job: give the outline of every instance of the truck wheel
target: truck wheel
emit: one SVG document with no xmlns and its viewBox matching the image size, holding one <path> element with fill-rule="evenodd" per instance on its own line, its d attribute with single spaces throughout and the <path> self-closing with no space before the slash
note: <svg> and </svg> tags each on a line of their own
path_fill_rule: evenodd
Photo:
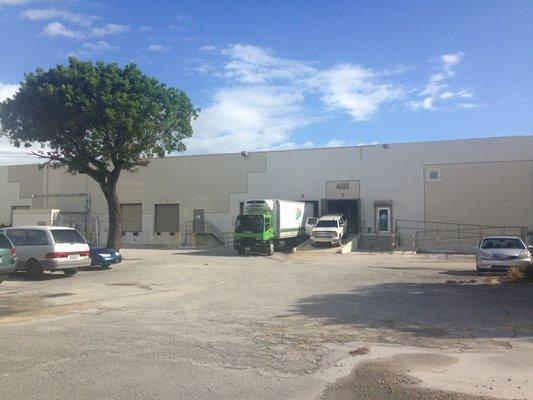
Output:
<svg viewBox="0 0 533 400">
<path fill-rule="evenodd" d="M 245 254 L 245 250 L 243 249 L 237 249 L 237 253 L 240 255 L 244 255 Z"/>
<path fill-rule="evenodd" d="M 269 241 L 268 246 L 267 256 L 268 255 L 270 256 L 273 255 L 275 248 L 274 243 L 273 241 Z"/>
<path fill-rule="evenodd" d="M 27 274 L 30 279 L 37 280 L 42 279 L 44 275 L 44 272 L 40 263 L 36 260 L 30 260 L 25 264 L 25 269 Z"/>
<path fill-rule="evenodd" d="M 67 269 L 63 270 L 63 274 L 64 273 L 66 277 L 69 277 L 74 275 L 78 273 L 78 269 L 77 268 L 73 268 L 71 269 Z"/>
</svg>

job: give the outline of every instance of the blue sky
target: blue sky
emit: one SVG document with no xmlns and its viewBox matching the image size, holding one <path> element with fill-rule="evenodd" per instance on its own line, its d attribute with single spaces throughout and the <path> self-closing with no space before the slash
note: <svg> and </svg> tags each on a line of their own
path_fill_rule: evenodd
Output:
<svg viewBox="0 0 533 400">
<path fill-rule="evenodd" d="M 70 54 L 83 59 L 138 64 L 143 71 L 167 84 L 185 90 L 203 113 L 194 124 L 194 137 L 188 143 L 189 153 L 230 152 L 244 150 L 278 149 L 529 134 L 533 134 L 533 1 L 246 1 L 64 1 L 0 0 L 0 100 L 14 93 L 24 72 L 65 62 Z M 30 158 L 15 151 L 1 138 L 0 143 L 0 163 L 26 162 Z"/>
</svg>

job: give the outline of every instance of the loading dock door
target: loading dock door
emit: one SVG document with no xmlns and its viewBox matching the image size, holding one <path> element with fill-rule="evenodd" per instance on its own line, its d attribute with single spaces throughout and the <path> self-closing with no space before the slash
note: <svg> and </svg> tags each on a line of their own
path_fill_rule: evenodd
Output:
<svg viewBox="0 0 533 400">
<path fill-rule="evenodd" d="M 350 200 L 327 200 L 327 214 L 342 214 L 348 222 L 348 230 L 350 233 L 354 233 L 358 232 L 359 220 L 360 220 L 359 209 L 359 200 L 352 199 Z"/>
</svg>

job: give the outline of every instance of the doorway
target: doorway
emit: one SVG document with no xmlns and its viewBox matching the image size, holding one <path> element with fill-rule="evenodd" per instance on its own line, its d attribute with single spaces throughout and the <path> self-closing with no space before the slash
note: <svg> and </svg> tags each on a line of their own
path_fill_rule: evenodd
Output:
<svg viewBox="0 0 533 400">
<path fill-rule="evenodd" d="M 383 234 L 390 234 L 392 231 L 391 227 L 392 223 L 392 208 L 388 206 L 379 206 L 375 208 L 376 216 L 376 232 Z"/>
<path fill-rule="evenodd" d="M 355 199 L 350 199 L 348 200 L 325 200 L 326 203 L 325 212 L 324 214 L 342 214 L 344 218 L 348 223 L 348 233 L 355 233 L 359 232 L 360 219 L 359 206 L 359 200 Z"/>
<path fill-rule="evenodd" d="M 204 233 L 205 229 L 204 216 L 204 210 L 202 209 L 195 209 L 197 210 L 193 210 L 193 232 L 196 233 Z"/>
</svg>

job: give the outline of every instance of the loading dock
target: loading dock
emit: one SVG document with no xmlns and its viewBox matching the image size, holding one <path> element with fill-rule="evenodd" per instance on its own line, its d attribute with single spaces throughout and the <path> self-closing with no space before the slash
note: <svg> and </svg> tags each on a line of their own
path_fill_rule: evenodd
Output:
<svg viewBox="0 0 533 400">
<path fill-rule="evenodd" d="M 342 214 L 348 222 L 348 233 L 357 233 L 359 225 L 360 217 L 359 205 L 360 201 L 356 199 L 349 199 L 345 200 L 326 200 L 326 214 Z"/>
</svg>

